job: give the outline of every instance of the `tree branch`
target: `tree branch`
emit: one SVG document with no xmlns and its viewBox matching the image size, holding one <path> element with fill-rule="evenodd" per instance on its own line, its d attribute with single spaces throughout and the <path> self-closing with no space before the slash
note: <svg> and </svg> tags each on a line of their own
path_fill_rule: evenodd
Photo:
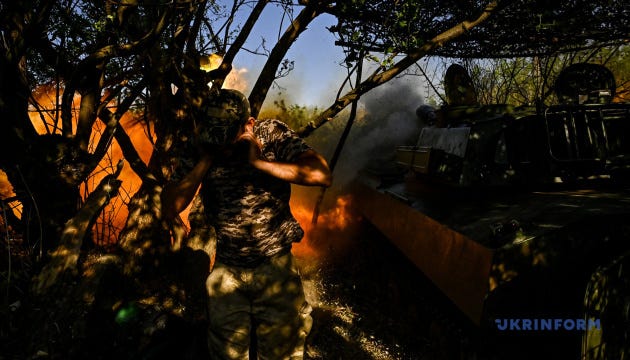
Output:
<svg viewBox="0 0 630 360">
<path fill-rule="evenodd" d="M 97 66 L 101 62 L 115 56 L 127 56 L 140 49 L 157 39 L 166 26 L 171 11 L 165 11 L 160 18 L 152 30 L 139 40 L 127 44 L 119 45 L 107 45 L 95 51 L 79 63 L 70 80 L 66 85 L 62 99 L 61 111 L 62 125 L 62 132 L 65 137 L 72 137 L 72 103 L 75 92 L 79 87 L 84 78 L 84 74 L 90 66 Z"/>
<path fill-rule="evenodd" d="M 119 57 L 131 55 L 132 54 L 139 49 L 142 48 L 157 38 L 167 25 L 167 20 L 170 14 L 170 11 L 165 11 L 153 29 L 140 39 L 130 43 L 118 45 L 107 45 L 97 50 L 84 59 L 82 63 L 91 64 L 100 60 L 108 59 L 115 56 Z"/>
<path fill-rule="evenodd" d="M 97 114 L 106 125 L 106 127 L 100 138 L 92 157 L 92 163 L 90 164 L 89 171 L 91 173 L 105 155 L 113 139 L 120 120 L 123 114 L 126 113 L 145 87 L 145 82 L 142 81 L 132 89 L 131 94 L 122 101 L 116 108 L 115 114 L 106 108 L 106 103 L 102 104 Z"/>
<path fill-rule="evenodd" d="M 485 8 L 477 19 L 470 21 L 464 21 L 438 35 L 420 47 L 411 51 L 402 59 L 386 71 L 380 73 L 376 73 L 369 77 L 363 82 L 340 98 L 335 103 L 318 115 L 316 119 L 299 129 L 297 132 L 300 136 L 305 137 L 309 136 L 313 131 L 325 124 L 352 102 L 363 94 L 387 82 L 399 74 L 435 49 L 465 33 L 474 27 L 488 19 L 497 7 L 498 1 L 491 1 Z"/>
<path fill-rule="evenodd" d="M 189 31 L 186 42 L 186 49 L 187 53 L 191 53 L 197 50 L 195 44 L 195 40 L 204 19 L 204 14 L 206 10 L 207 0 L 202 0 L 198 5 L 198 7 L 194 17 L 194 21 Z"/>
<path fill-rule="evenodd" d="M 52 253 L 50 262 L 45 266 L 36 279 L 32 290 L 37 294 L 42 294 L 58 281 L 60 277 L 69 272 L 72 276 L 77 274 L 77 262 L 79 257 L 82 244 L 87 232 L 91 227 L 99 214 L 112 197 L 117 195 L 122 182 L 116 179 L 122 170 L 122 160 L 118 165 L 116 173 L 107 176 L 102 180 L 98 186 L 88 197 L 84 205 L 73 218 L 69 220 L 66 224 L 60 240 L 60 243 L 56 250 Z"/>
<path fill-rule="evenodd" d="M 75 137 L 78 141 L 77 145 L 82 151 L 87 151 L 94 123 L 97 117 L 97 110 L 100 100 L 100 96 L 103 85 L 104 71 L 106 65 L 103 61 L 95 65 L 86 76 L 86 89 L 81 92 L 81 96 L 79 112 Z"/>
<path fill-rule="evenodd" d="M 265 7 L 269 2 L 269 0 L 259 0 L 256 4 L 242 28 L 234 42 L 229 48 L 223 57 L 223 61 L 219 68 L 215 70 L 216 77 L 213 79 L 217 87 L 221 87 L 227 75 L 232 67 L 232 63 L 238 51 L 242 48 Z"/>
<path fill-rule="evenodd" d="M 302 32 L 306 29 L 308 24 L 321 13 L 320 6 L 316 7 L 306 6 L 289 26 L 272 50 L 267 61 L 264 66 L 253 88 L 249 98 L 252 116 L 256 117 L 258 114 L 267 95 L 269 89 L 275 79 L 276 71 L 290 47 Z"/>
<path fill-rule="evenodd" d="M 151 172 L 141 158 L 134 146 L 129 136 L 118 122 L 114 136 L 122 150 L 124 157 L 129 163 L 131 167 L 144 183 L 154 183 L 156 179 L 155 175 Z"/>
</svg>

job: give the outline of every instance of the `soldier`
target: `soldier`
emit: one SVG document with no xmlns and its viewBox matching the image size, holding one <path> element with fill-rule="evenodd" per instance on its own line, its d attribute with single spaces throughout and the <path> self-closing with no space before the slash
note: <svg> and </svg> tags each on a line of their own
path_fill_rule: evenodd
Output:
<svg viewBox="0 0 630 360">
<path fill-rule="evenodd" d="M 217 236 L 217 248 L 215 265 L 206 282 L 209 299 L 209 345 L 211 356 L 220 359 L 248 359 L 252 339 L 256 339 L 255 347 L 259 359 L 299 359 L 303 357 L 305 339 L 311 328 L 310 305 L 305 301 L 302 283 L 290 251 L 292 243 L 301 241 L 304 232 L 292 215 L 289 207 L 290 183 L 314 186 L 331 186 L 331 175 L 326 161 L 281 121 L 268 119 L 257 120 L 250 116 L 249 103 L 243 94 L 233 90 L 221 90 L 220 95 L 207 99 L 210 103 L 204 107 L 205 117 L 195 130 L 195 140 L 200 159 L 196 161 L 182 156 L 174 173 L 174 181 L 165 187 L 162 197 L 163 218 L 173 218 L 190 203 L 199 187 L 206 220 L 215 228 Z"/>
</svg>

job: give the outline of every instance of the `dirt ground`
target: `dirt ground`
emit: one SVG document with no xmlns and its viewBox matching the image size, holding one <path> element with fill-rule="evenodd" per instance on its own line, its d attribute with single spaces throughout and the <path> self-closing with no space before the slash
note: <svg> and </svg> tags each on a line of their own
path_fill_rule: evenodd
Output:
<svg viewBox="0 0 630 360">
<path fill-rule="evenodd" d="M 474 331 L 470 323 L 404 255 L 367 223 L 361 223 L 357 231 L 344 242 L 323 246 L 315 262 L 312 257 L 297 257 L 302 273 L 307 299 L 312 306 L 313 328 L 307 340 L 306 360 L 341 360 L 456 359 L 478 359 L 478 341 L 473 338 Z M 124 328 L 113 323 L 100 329 L 88 329 L 87 339 L 98 339 L 85 349 L 79 349 L 94 359 L 126 358 L 155 359 L 171 358 L 190 359 L 208 358 L 205 342 L 205 324 L 192 327 L 188 324 L 174 322 L 169 324 L 163 334 L 156 333 L 150 343 L 139 346 L 136 340 L 142 336 L 110 333 L 106 331 Z M 13 322 L 16 328 L 1 335 L 0 359 L 21 359 L 24 352 L 21 346 L 29 338 L 22 330 L 30 327 L 18 322 L 15 314 Z M 43 352 L 27 358 L 60 358 Z M 114 343 L 97 340 L 106 338 L 117 339 Z M 104 323 L 109 317 L 89 323 Z M 25 321 L 32 321 L 28 314 L 23 314 Z"/>
<path fill-rule="evenodd" d="M 302 259 L 303 278 L 307 298 L 314 308 L 313 314 L 314 324 L 307 343 L 307 359 L 371 359 L 375 360 L 404 359 L 458 359 L 475 358 L 478 350 L 472 337 L 473 331 L 471 325 L 420 271 L 374 229 L 368 223 L 361 227 L 361 234 L 345 247 L 344 252 L 319 263 L 310 263 Z"/>
</svg>

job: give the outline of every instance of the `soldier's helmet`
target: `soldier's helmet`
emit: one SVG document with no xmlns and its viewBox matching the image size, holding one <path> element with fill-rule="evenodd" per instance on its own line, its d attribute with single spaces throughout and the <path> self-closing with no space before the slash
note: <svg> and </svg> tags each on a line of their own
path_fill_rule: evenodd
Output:
<svg viewBox="0 0 630 360">
<path fill-rule="evenodd" d="M 202 147 L 223 145 L 232 143 L 235 139 L 240 129 L 247 121 L 250 116 L 250 106 L 246 97 L 240 91 L 229 89 L 222 89 L 218 93 L 214 93 L 204 100 L 195 131 L 195 141 L 197 145 Z"/>
</svg>

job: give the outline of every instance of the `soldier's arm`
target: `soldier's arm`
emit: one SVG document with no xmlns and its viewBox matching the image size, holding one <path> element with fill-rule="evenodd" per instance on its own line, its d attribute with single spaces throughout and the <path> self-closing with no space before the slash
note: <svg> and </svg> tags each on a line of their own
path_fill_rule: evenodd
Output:
<svg viewBox="0 0 630 360">
<path fill-rule="evenodd" d="M 179 213 L 185 209 L 194 197 L 206 173 L 211 166 L 213 157 L 209 154 L 204 154 L 194 168 L 178 182 L 167 184 L 163 190 L 161 195 L 162 215 L 163 219 L 174 219 Z"/>
<path fill-rule="evenodd" d="M 252 117 L 249 122 L 243 127 L 243 131 L 235 141 L 248 143 L 248 152 L 247 159 L 251 166 L 269 175 L 288 182 L 300 185 L 329 187 L 332 183 L 332 176 L 328 165 L 325 159 L 315 151 L 311 149 L 303 151 L 291 162 L 271 161 L 261 158 L 261 153 L 262 145 L 253 132 L 254 119 Z"/>
<path fill-rule="evenodd" d="M 319 154 L 313 150 L 308 150 L 303 153 L 297 158 L 295 162 L 288 163 L 267 161 L 259 158 L 250 159 L 250 164 L 255 168 L 279 179 L 300 185 L 329 187 L 332 183 L 332 177 L 326 160 Z"/>
</svg>

